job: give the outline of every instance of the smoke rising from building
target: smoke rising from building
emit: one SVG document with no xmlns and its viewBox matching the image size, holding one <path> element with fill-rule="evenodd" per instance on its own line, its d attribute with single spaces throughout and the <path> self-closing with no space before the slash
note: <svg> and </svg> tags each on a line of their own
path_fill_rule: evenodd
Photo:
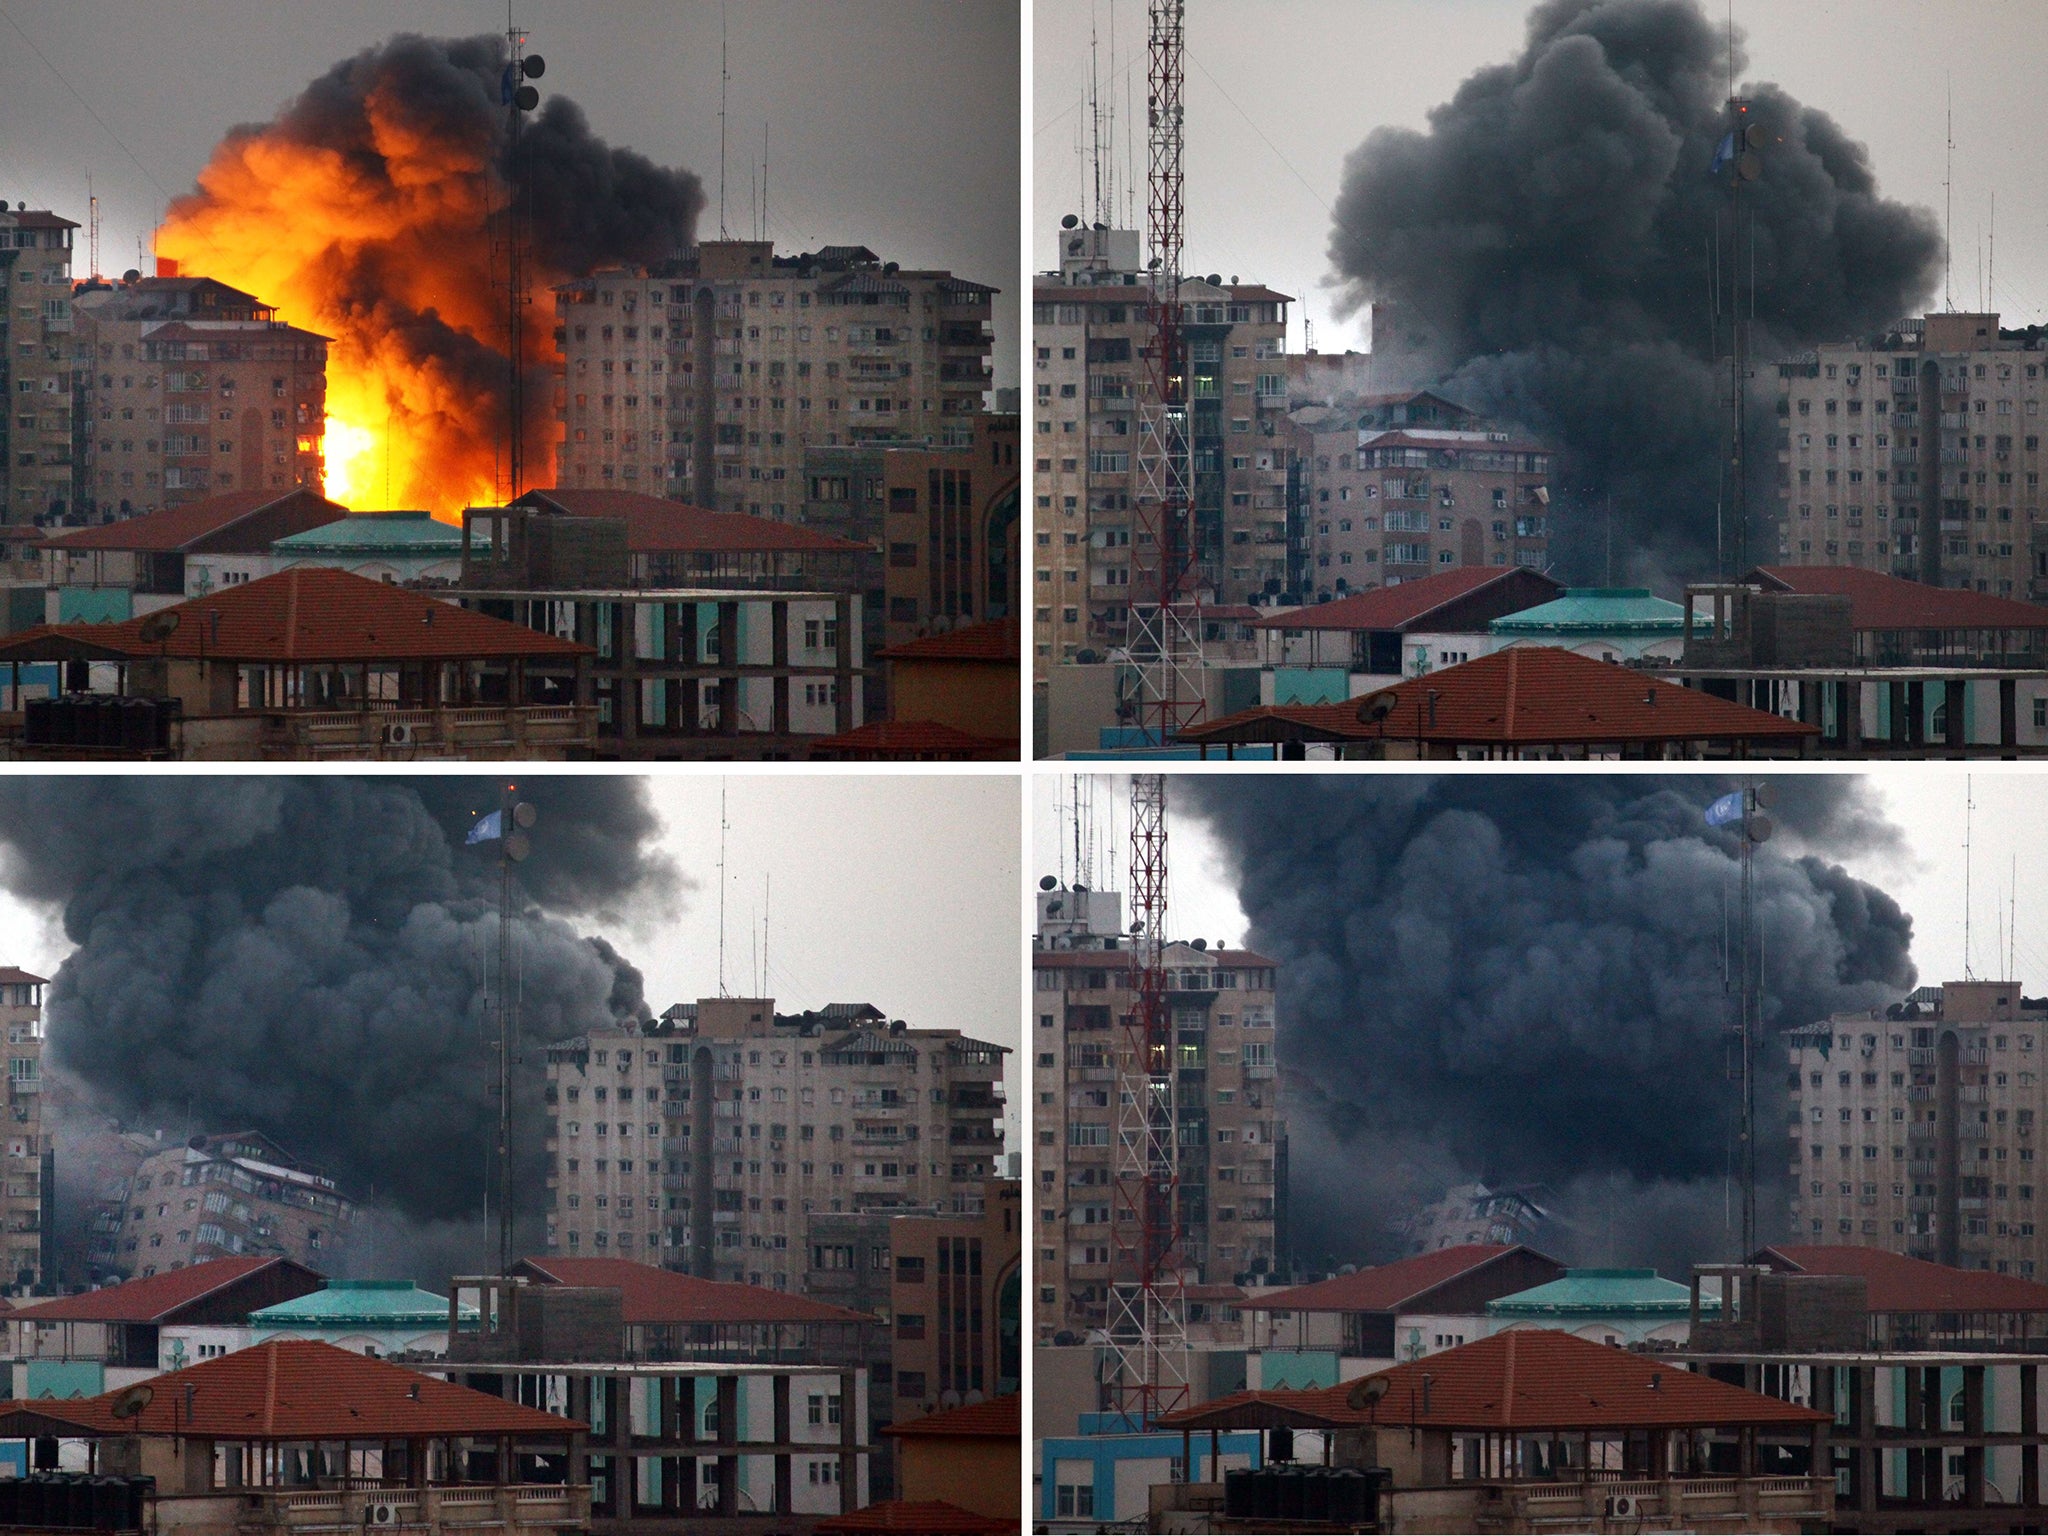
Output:
<svg viewBox="0 0 2048 1536">
<path fill-rule="evenodd" d="M 1771 361 L 1818 342 L 1885 327 L 1932 292 L 1942 245 L 1932 213 L 1881 198 L 1867 152 L 1825 114 L 1770 84 L 1746 84 L 1738 31 L 1732 74 L 1768 136 L 1759 177 L 1744 189 L 1741 248 L 1731 252 L 1726 178 L 1708 174 L 1726 127 L 1730 40 L 1692 0 L 1547 0 L 1533 9 L 1520 57 L 1473 73 L 1431 117 L 1427 132 L 1380 127 L 1348 157 L 1329 252 L 1348 304 L 1387 300 L 1404 330 L 1428 336 L 1450 397 L 1556 441 L 1563 453 L 1558 549 L 1568 571 L 1597 572 L 1610 496 L 1617 575 L 1706 574 L 1714 556 L 1729 372 L 1712 360 L 1727 345 L 1728 319 L 1712 320 L 1717 240 L 1723 293 L 1731 255 L 1755 273 L 1749 496 L 1753 529 L 1767 528 L 1775 497 Z M 1752 535 L 1752 558 L 1776 558 L 1776 540 Z"/>
<path fill-rule="evenodd" d="M 1729 1076 L 1732 1002 L 1724 987 L 1723 935 L 1733 925 L 1737 867 L 1735 834 L 1703 824 L 1702 809 L 1734 783 L 1710 779 L 1523 775 L 1181 779 L 1193 811 L 1214 829 L 1234 866 L 1252 947 L 1284 964 L 1279 1051 L 1288 1083 L 1294 1255 L 1310 1265 L 1395 1257 L 1401 1220 L 1459 1182 L 1540 1183 L 1552 1188 L 1573 1256 L 1679 1263 L 1721 1256 L 1732 1246 L 1724 1221 L 1739 1093 Z M 1786 776 L 1776 781 L 1781 837 L 1758 850 L 1754 880 L 1764 959 L 1767 1031 L 1889 1001 L 1914 983 L 1910 919 L 1889 896 L 1805 847 L 1844 852 L 1888 847 L 1895 836 L 1852 779 Z M 1760 1211 L 1783 1210 L 1782 1074 L 1766 1046 L 1760 1065 Z M 1623 1215 L 1610 1248 L 1604 1213 L 1618 1206 Z"/>
<path fill-rule="evenodd" d="M 575 102 L 548 94 L 514 140 L 500 92 L 506 43 L 493 35 L 447 40 L 404 34 L 332 67 L 269 122 L 232 129 L 200 176 L 197 192 L 174 202 L 156 248 L 189 275 L 213 276 L 277 306 L 279 318 L 329 337 L 328 495 L 378 506 L 388 478 L 392 504 L 448 511 L 494 498 L 508 415 L 505 211 L 510 184 L 519 185 L 527 237 L 526 442 L 534 483 L 547 483 L 553 433 L 551 285 L 608 263 L 643 263 L 671 256 L 691 242 L 704 195 L 697 177 L 596 139 Z"/>
<path fill-rule="evenodd" d="M 55 973 L 46 1006 L 52 1066 L 77 1084 L 78 1108 L 146 1127 L 264 1131 L 381 1214 L 388 1248 L 403 1249 L 408 1234 L 459 1234 L 479 1210 L 482 1173 L 495 1122 L 487 987 L 496 975 L 498 844 L 462 845 L 470 815 L 497 807 L 501 785 L 492 779 L 230 778 L 17 778 L 0 785 L 0 879 L 18 897 L 56 906 L 75 949 Z M 518 1082 L 524 1188 L 538 1209 L 541 1173 L 538 1050 L 544 1044 L 623 1017 L 651 1017 L 638 972 L 601 939 L 578 936 L 570 922 L 662 912 L 683 882 L 651 843 L 660 825 L 637 779 L 550 776 L 521 791 L 540 811 L 531 857 L 515 875 L 514 969 L 523 1063 Z"/>
</svg>

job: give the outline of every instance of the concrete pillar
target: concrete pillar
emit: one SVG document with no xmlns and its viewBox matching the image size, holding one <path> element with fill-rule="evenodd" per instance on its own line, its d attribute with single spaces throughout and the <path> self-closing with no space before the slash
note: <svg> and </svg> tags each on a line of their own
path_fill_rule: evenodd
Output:
<svg viewBox="0 0 2048 1536">
<path fill-rule="evenodd" d="M 2007 758 L 2017 757 L 2017 702 L 2016 679 L 2008 677 L 1999 680 L 1999 743 L 2004 750 L 2001 755 Z"/>
<path fill-rule="evenodd" d="M 1966 703 L 1966 682 L 1961 678 L 1944 679 L 1945 743 L 1950 749 L 1960 752 L 1968 743 L 1965 728 L 1967 710 Z"/>
<path fill-rule="evenodd" d="M 2040 1463 L 2038 1394 L 2039 1390 L 2039 1367 L 2035 1364 L 2024 1364 L 2019 1367 L 2020 1431 L 2026 1442 L 2020 1447 L 2020 1504 L 2035 1508 L 2040 1502 Z"/>
<path fill-rule="evenodd" d="M 1966 1436 L 1979 1437 L 1985 1433 L 1985 1367 L 1966 1365 L 1963 1369 L 1964 1429 Z M 1985 1504 L 1985 1472 L 1986 1450 L 1982 1444 L 1965 1446 L 1964 1455 L 1965 1504 L 1971 1508 L 1983 1508 Z"/>
<path fill-rule="evenodd" d="M 790 1377 L 784 1372 L 773 1376 L 773 1438 L 779 1446 L 786 1447 L 791 1441 Z M 779 1449 L 774 1456 L 774 1512 L 785 1516 L 792 1508 L 793 1486 L 791 1459 L 787 1449 Z M 849 1402 L 842 1402 L 842 1419 L 851 1415 L 854 1406 Z"/>
</svg>

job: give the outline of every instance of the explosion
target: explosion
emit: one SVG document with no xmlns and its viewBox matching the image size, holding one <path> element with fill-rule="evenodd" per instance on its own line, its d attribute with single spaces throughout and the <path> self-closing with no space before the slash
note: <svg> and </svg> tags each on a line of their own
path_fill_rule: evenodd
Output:
<svg viewBox="0 0 2048 1536">
<path fill-rule="evenodd" d="M 268 123 L 233 128 L 198 178 L 198 190 L 173 204 L 156 249 L 187 274 L 208 276 L 255 294 L 287 322 L 329 337 L 324 492 L 350 506 L 388 502 L 453 518 L 463 506 L 497 500 L 510 423 L 507 216 L 517 186 L 524 229 L 523 444 L 532 484 L 553 478 L 552 286 L 606 263 L 644 263 L 672 256 L 692 242 L 703 193 L 697 178 L 596 140 L 575 103 L 556 96 L 515 132 L 500 97 L 506 45 L 494 36 L 439 40 L 406 34 L 334 66 Z"/>
</svg>

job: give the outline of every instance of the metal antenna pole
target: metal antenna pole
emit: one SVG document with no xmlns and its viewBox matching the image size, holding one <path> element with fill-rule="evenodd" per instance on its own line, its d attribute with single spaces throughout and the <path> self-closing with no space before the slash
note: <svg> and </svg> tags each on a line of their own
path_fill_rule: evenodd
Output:
<svg viewBox="0 0 2048 1536">
<path fill-rule="evenodd" d="M 499 953 L 498 958 L 498 1174 L 499 1274 L 509 1274 L 513 1259 L 511 1049 L 512 1009 L 510 977 L 512 845 L 514 810 L 514 786 L 507 785 L 501 797 Z"/>
</svg>

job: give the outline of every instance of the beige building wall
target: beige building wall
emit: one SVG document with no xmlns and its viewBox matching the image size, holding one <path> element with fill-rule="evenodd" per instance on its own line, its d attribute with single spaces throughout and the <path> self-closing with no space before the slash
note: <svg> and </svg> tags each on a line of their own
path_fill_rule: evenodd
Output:
<svg viewBox="0 0 2048 1536">
<path fill-rule="evenodd" d="M 799 1290 L 807 1266 L 811 1215 L 851 1213 L 976 1213 L 1001 1147 L 1002 1049 L 949 1030 L 899 1027 L 869 1007 L 846 1005 L 778 1022 L 771 999 L 720 998 L 682 1006 L 648 1029 L 602 1031 L 554 1045 L 548 1051 L 549 1253 L 580 1257 L 625 1257 L 723 1280 Z"/>
<path fill-rule="evenodd" d="M 1843 1016 L 1787 1036 L 1788 1135 L 1792 1181 L 1789 1242 L 1866 1245 L 1938 1262 L 2032 1278 L 2048 1275 L 2048 1189 L 2039 1155 L 2041 1127 L 2048 1114 L 2042 1057 L 2048 1050 L 2048 1009 L 2024 1004 L 2020 983 L 1970 981 L 1923 989 L 1899 1007 Z"/>
<path fill-rule="evenodd" d="M 344 1267 L 356 1215 L 355 1205 L 325 1176 L 285 1163 L 275 1146 L 256 1136 L 208 1135 L 145 1157 L 124 1184 L 109 1192 L 96 1233 L 111 1229 L 113 1266 L 131 1280 L 217 1258 L 250 1255 L 279 1255 L 332 1275 Z"/>
<path fill-rule="evenodd" d="M 1808 358 L 1778 367 L 1778 560 L 1783 563 L 1856 566 L 1923 580 L 1938 572 L 1939 584 L 2021 599 L 2030 596 L 2032 527 L 2040 520 L 2044 385 L 2048 387 L 2048 339 L 2036 334 L 2001 337 L 1996 314 L 1929 315 L 1869 341 L 1823 345 Z M 1928 363 L 1937 369 L 1936 379 L 1922 381 Z"/>
<path fill-rule="evenodd" d="M 4 1270 L 0 1270 L 0 1286 L 13 1288 L 45 1283 L 42 1214 L 44 1133 L 42 1127 L 43 992 L 46 980 L 14 968 L 0 969 L 0 1022 L 6 1029 L 8 1062 L 7 1113 L 4 1136 L 0 1136 L 0 1180 L 0 1254 L 4 1254 Z"/>
<path fill-rule="evenodd" d="M 6 380 L 5 423 L 0 428 L 0 522 L 24 524 L 55 510 L 67 510 L 74 504 L 73 433 L 75 349 L 71 280 L 72 231 L 78 226 L 47 211 L 0 208 L 0 354 L 0 379 Z"/>
</svg>

